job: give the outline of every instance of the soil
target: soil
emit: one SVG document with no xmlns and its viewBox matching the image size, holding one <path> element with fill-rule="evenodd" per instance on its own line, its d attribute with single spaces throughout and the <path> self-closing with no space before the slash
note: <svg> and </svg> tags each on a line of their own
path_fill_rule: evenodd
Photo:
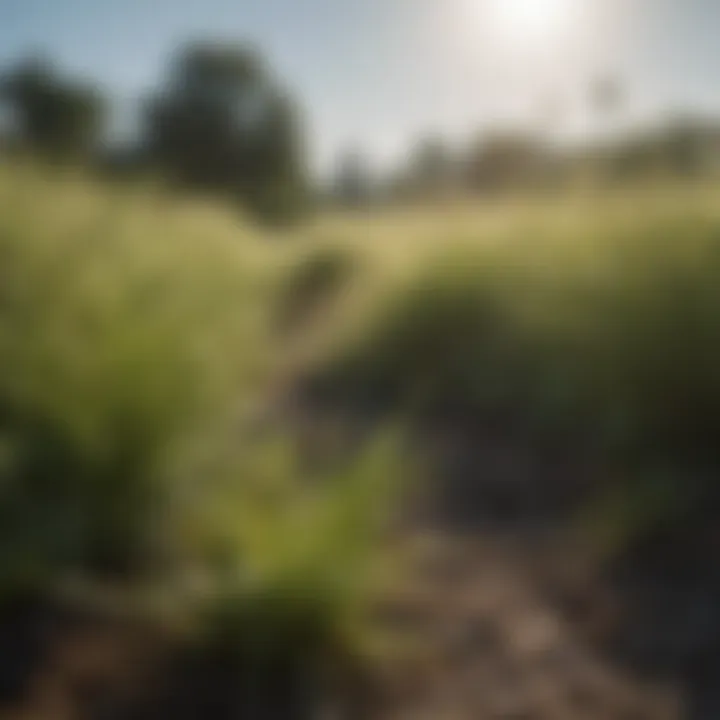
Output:
<svg viewBox="0 0 720 720">
<path fill-rule="evenodd" d="M 713 575 L 712 538 L 698 536 L 687 548 L 672 537 L 660 539 L 610 568 L 591 563 L 584 551 L 557 532 L 560 518 L 599 467 L 587 448 L 563 452 L 533 442 L 516 429 L 454 422 L 425 429 L 419 445 L 433 448 L 438 492 L 423 495 L 424 505 L 401 540 L 412 558 L 408 580 L 378 607 L 378 621 L 408 640 L 413 652 L 377 666 L 373 677 L 332 700 L 277 678 L 250 699 L 233 664 L 210 652 L 198 657 L 181 641 L 134 621 L 62 605 L 25 600 L 3 608 L 0 614 L 0 716 L 4 720 L 149 720 L 163 717 L 184 720 L 347 720 L 712 720 L 720 717 L 720 579 Z"/>
</svg>

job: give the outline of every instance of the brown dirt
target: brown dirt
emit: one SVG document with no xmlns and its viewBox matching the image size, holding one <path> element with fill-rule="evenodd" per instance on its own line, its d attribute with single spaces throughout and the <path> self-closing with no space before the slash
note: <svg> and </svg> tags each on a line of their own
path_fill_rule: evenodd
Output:
<svg viewBox="0 0 720 720">
<path fill-rule="evenodd" d="M 409 653 L 382 665 L 365 709 L 354 703 L 355 716 L 347 706 L 325 715 L 300 713 L 296 717 L 385 720 L 677 720 L 691 716 L 682 702 L 681 687 L 671 681 L 643 681 L 594 648 L 594 639 L 608 633 L 616 621 L 617 607 L 588 578 L 573 570 L 569 558 L 563 573 L 552 567 L 544 547 L 533 552 L 511 540 L 418 535 L 404 548 L 412 566 L 406 583 L 385 600 L 378 612 L 378 621 L 408 641 Z M 36 629 L 44 628 L 41 647 L 21 693 L 0 714 L 3 720 L 132 720 L 169 717 L 196 720 L 242 718 L 287 720 L 295 715 L 288 709 L 271 714 L 238 709 L 232 677 L 219 665 L 206 662 L 177 671 L 177 662 L 168 662 L 168 648 L 160 636 L 107 618 L 61 615 L 47 611 L 24 618 Z M 547 593 L 549 581 L 555 594 Z"/>
<path fill-rule="evenodd" d="M 528 567 L 530 558 L 510 541 L 444 540 L 424 544 L 419 556 L 415 586 L 399 598 L 389 616 L 422 644 L 423 650 L 401 671 L 391 672 L 382 708 L 374 717 L 385 719 L 530 720 L 675 720 L 684 717 L 677 689 L 670 683 L 643 683 L 592 650 L 592 644 L 577 623 L 582 619 L 588 630 L 592 624 L 610 626 L 613 621 L 613 607 L 608 599 L 604 608 L 597 597 L 585 617 L 571 618 L 546 596 L 536 568 Z"/>
</svg>

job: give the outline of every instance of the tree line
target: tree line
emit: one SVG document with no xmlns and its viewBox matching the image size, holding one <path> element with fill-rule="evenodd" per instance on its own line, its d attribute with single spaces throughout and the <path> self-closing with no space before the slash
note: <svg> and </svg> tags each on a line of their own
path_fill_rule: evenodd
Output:
<svg viewBox="0 0 720 720">
<path fill-rule="evenodd" d="M 6 122 L 5 149 L 55 163 L 80 162 L 114 173 L 153 171 L 178 188 L 221 195 L 238 202 L 265 219 L 288 219 L 299 213 L 307 202 L 309 182 L 306 169 L 301 111 L 289 91 L 277 80 L 260 51 L 242 44 L 219 45 L 208 41 L 188 44 L 171 58 L 164 80 L 150 96 L 142 99 L 140 129 L 131 146 L 108 152 L 106 140 L 111 116 L 109 98 L 95 85 L 64 76 L 52 62 L 44 58 L 26 58 L 7 68 L 0 79 L 0 100 Z"/>
<path fill-rule="evenodd" d="M 152 172 L 180 189 L 220 196 L 242 205 L 265 221 L 287 221 L 299 217 L 318 199 L 306 163 L 305 130 L 300 104 L 275 75 L 263 54 L 249 45 L 195 42 L 184 45 L 171 59 L 159 87 L 142 99 L 138 134 L 130 145 L 112 149 L 106 142 L 112 114 L 108 97 L 95 85 L 64 76 L 49 59 L 34 57 L 23 59 L 0 73 L 0 117 L 6 118 L 5 150 L 28 153 L 54 163 L 83 162 L 114 176 Z M 690 175 L 712 172 L 720 174 L 720 124 L 686 117 L 640 132 L 615 134 L 609 142 L 569 149 L 547 141 L 539 124 L 521 131 L 500 127 L 455 148 L 441 136 L 428 136 L 415 144 L 394 170 L 379 178 L 370 173 L 367 155 L 357 150 L 340 155 L 328 200 L 348 205 L 440 198 L 569 184 L 579 176 L 612 182 L 657 174 Z M 588 107 L 599 119 L 613 122 L 622 112 L 625 96 L 621 82 L 606 76 L 590 86 Z"/>
<path fill-rule="evenodd" d="M 720 177 L 720 118 L 668 111 L 642 126 L 632 128 L 626 115 L 628 99 L 624 84 L 613 75 L 603 75 L 587 85 L 581 101 L 596 130 L 596 134 L 574 143 L 563 142 L 555 133 L 556 126 L 564 120 L 563 103 L 543 102 L 537 121 L 514 127 L 497 125 L 461 142 L 452 143 L 440 134 L 429 134 L 415 143 L 390 172 L 380 175 L 374 173 L 366 156 L 356 150 L 345 153 L 337 164 L 333 187 L 337 198 L 346 204 L 359 206 L 390 201 L 429 201 L 519 191 L 523 192 L 541 189 L 566 188 L 580 182 L 604 185 L 667 178 Z"/>
</svg>

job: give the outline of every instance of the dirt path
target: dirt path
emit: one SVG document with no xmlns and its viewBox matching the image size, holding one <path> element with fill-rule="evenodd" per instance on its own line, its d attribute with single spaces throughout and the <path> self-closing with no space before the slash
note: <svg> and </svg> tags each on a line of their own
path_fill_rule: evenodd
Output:
<svg viewBox="0 0 720 720">
<path fill-rule="evenodd" d="M 597 656 L 579 640 L 577 634 L 535 584 L 523 558 L 497 541 L 444 541 L 422 551 L 416 583 L 393 608 L 394 621 L 425 644 L 421 658 L 401 675 L 393 678 L 379 718 L 383 720 L 593 720 L 669 720 L 684 717 L 673 689 L 643 684 Z"/>
</svg>

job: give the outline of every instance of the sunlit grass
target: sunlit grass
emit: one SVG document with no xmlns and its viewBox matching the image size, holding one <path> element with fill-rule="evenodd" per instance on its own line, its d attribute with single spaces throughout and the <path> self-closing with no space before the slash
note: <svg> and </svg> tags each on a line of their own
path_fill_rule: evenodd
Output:
<svg viewBox="0 0 720 720">
<path fill-rule="evenodd" d="M 259 634 L 293 655 L 308 639 L 325 649 L 349 633 L 347 621 L 367 607 L 380 561 L 383 522 L 395 501 L 399 468 L 389 453 L 370 454 L 320 480 L 307 478 L 288 441 L 269 448 L 245 433 L 248 421 L 280 390 L 308 374 L 328 380 L 340 396 L 375 400 L 392 416 L 444 412 L 457 406 L 478 414 L 497 407 L 539 431 L 557 433 L 571 443 L 578 432 L 589 432 L 625 472 L 596 505 L 612 514 L 612 543 L 668 518 L 667 507 L 691 508 L 671 497 L 674 492 L 702 500 L 705 486 L 694 481 L 694 466 L 717 467 L 713 430 L 720 424 L 720 207 L 713 187 L 661 186 L 613 192 L 469 201 L 439 207 L 328 214 L 296 230 L 260 231 L 236 213 L 207 201 L 180 201 L 150 183 L 106 188 L 83 177 L 18 166 L 0 173 L 0 578 L 5 593 L 19 587 L 55 587 L 76 576 L 139 575 L 208 614 L 210 627 L 242 644 Z M 656 468 L 684 482 L 663 482 L 663 507 L 639 514 Z"/>
<path fill-rule="evenodd" d="M 78 176 L 50 177 L 28 166 L 0 177 L 0 601 L 29 593 L 43 597 L 80 586 L 92 597 L 108 583 L 125 597 L 150 601 L 200 633 L 208 653 L 228 648 L 237 661 L 273 679 L 278 672 L 310 678 L 334 660 L 350 661 L 365 643 L 368 611 L 388 552 L 382 545 L 401 476 L 393 442 L 368 451 L 319 476 L 309 475 L 290 437 L 270 443 L 251 434 L 254 421 L 297 356 L 276 319 L 299 305 L 328 306 L 355 272 L 354 252 L 262 234 L 230 212 L 209 203 L 179 203 L 152 186 L 105 189 Z"/>
</svg>

